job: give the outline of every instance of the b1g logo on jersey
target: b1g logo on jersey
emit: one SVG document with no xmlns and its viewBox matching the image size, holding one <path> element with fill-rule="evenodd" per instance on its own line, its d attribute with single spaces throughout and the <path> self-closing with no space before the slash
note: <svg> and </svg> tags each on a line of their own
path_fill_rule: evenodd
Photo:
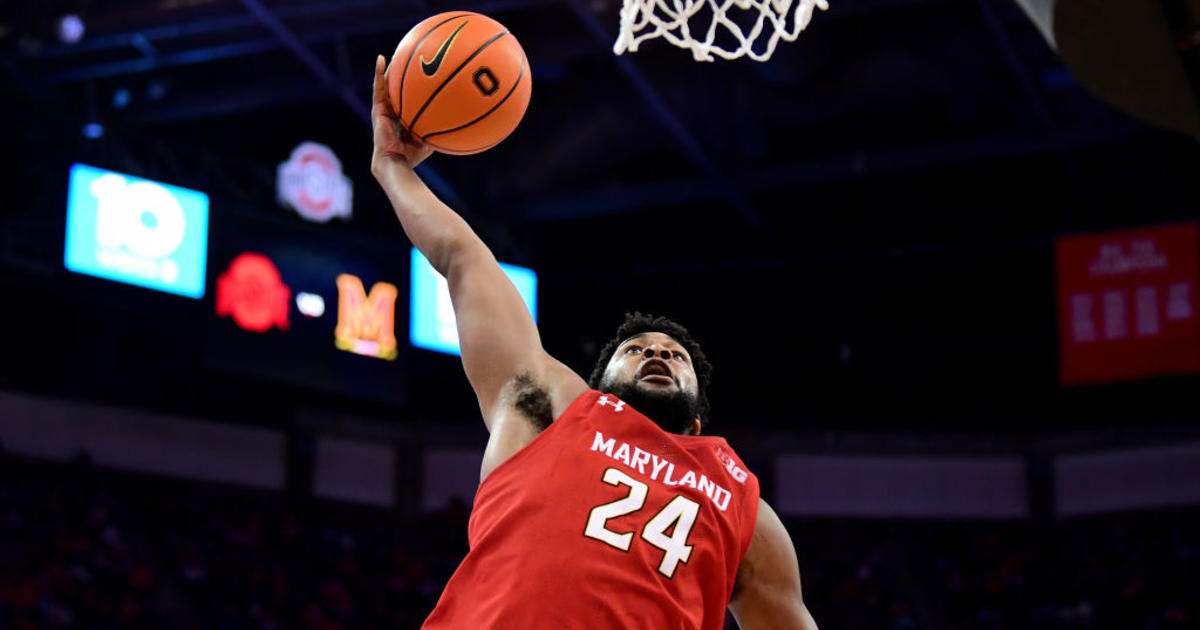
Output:
<svg viewBox="0 0 1200 630">
<path fill-rule="evenodd" d="M 351 218 L 352 185 L 350 179 L 343 174 L 340 161 L 328 146 L 312 142 L 304 142 L 295 148 L 287 161 L 279 165 L 277 176 L 277 196 L 280 203 L 297 211 L 302 217 L 311 221 L 323 223 L 338 215 L 347 220 Z"/>
<path fill-rule="evenodd" d="M 71 168 L 68 193 L 67 231 L 64 252 L 64 264 L 68 270 L 195 298 L 204 295 L 208 200 L 204 193 L 75 163 Z"/>
<path fill-rule="evenodd" d="M 717 458 L 736 481 L 743 484 L 745 483 L 748 477 L 748 473 L 743 469 L 721 448 L 717 448 L 716 453 Z"/>
</svg>

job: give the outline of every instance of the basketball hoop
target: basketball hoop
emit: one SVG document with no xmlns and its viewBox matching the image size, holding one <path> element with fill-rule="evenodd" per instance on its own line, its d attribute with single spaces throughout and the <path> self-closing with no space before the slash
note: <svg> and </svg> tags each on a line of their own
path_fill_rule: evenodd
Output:
<svg viewBox="0 0 1200 630">
<path fill-rule="evenodd" d="M 745 55 L 757 61 L 765 61 L 771 56 L 779 39 L 794 42 L 808 24 L 815 8 L 825 10 L 829 7 L 825 0 L 623 0 L 624 5 L 620 13 L 620 32 L 614 46 L 614 53 L 636 52 L 642 40 L 662 37 L 675 46 L 691 50 L 696 61 L 714 61 L 714 54 L 725 59 L 735 59 Z M 689 28 L 689 22 L 701 14 L 707 4 L 711 19 L 704 29 L 702 16 L 696 22 L 704 32 L 702 39 Z M 735 39 L 740 42 L 729 51 L 716 43 L 718 38 Z M 764 41 L 758 52 L 754 45 Z M 732 9 L 738 10 L 731 16 L 726 13 Z"/>
</svg>

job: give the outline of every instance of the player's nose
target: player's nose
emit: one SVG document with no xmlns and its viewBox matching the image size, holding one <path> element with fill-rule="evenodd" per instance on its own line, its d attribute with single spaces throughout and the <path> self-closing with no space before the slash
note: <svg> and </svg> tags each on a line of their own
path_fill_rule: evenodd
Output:
<svg viewBox="0 0 1200 630">
<path fill-rule="evenodd" d="M 671 352 L 663 347 L 649 346 L 643 351 L 643 355 L 647 358 L 653 358 L 657 357 L 663 360 L 668 360 L 671 356 Z"/>
</svg>

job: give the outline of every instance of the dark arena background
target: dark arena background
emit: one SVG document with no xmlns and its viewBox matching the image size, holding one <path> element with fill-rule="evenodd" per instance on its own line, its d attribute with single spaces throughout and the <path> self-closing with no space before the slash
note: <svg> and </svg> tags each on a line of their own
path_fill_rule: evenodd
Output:
<svg viewBox="0 0 1200 630">
<path fill-rule="evenodd" d="M 496 148 L 471 156 L 434 155 L 417 172 L 479 232 L 501 261 L 536 273 L 536 316 L 545 349 L 585 376 L 626 312 L 665 314 L 688 326 L 714 364 L 712 433 L 725 436 L 748 464 L 794 539 L 808 606 L 823 629 L 1176 629 L 1200 627 L 1200 11 L 1195 0 L 832 0 L 794 43 L 781 42 L 770 59 L 701 62 L 661 39 L 616 57 L 618 0 L 340 0 L 7 0 L 0 8 L 0 323 L 0 628 L 418 629 L 467 549 L 467 523 L 487 434 L 458 356 L 421 346 L 411 330 L 426 319 L 444 338 L 445 311 L 371 172 L 370 66 L 420 20 L 445 10 L 473 10 L 500 20 L 522 43 L 531 67 L 532 99 L 520 127 Z"/>
</svg>

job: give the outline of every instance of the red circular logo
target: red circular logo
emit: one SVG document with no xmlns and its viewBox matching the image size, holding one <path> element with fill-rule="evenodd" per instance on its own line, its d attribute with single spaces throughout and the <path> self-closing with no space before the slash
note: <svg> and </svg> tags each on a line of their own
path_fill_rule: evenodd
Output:
<svg viewBox="0 0 1200 630">
<path fill-rule="evenodd" d="M 280 272 L 269 258 L 260 254 L 247 252 L 241 254 L 231 262 L 228 269 L 218 277 L 216 312 L 220 316 L 229 315 L 239 327 L 252 332 L 265 332 L 273 326 L 285 331 L 288 327 L 288 317 L 290 289 L 282 283 Z"/>
</svg>

